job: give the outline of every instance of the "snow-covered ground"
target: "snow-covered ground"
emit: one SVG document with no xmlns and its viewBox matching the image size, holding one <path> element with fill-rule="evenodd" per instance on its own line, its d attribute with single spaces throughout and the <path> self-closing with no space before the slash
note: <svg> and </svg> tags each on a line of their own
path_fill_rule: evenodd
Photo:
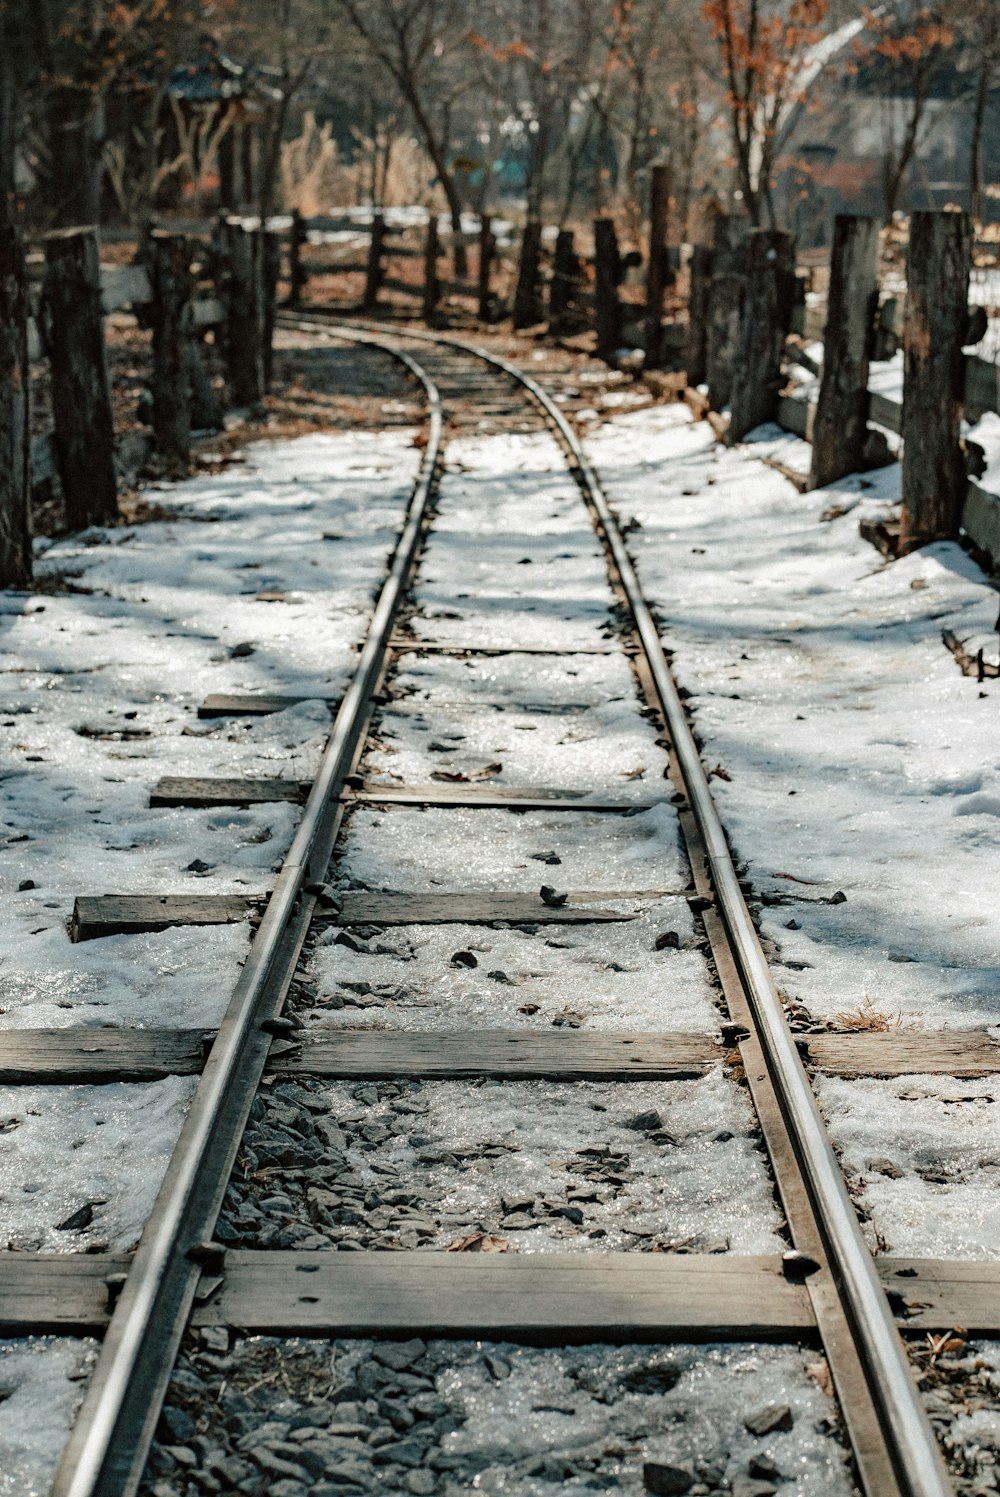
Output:
<svg viewBox="0 0 1000 1497">
<path fill-rule="evenodd" d="M 0 604 L 0 730 L 4 759 L 1 887 L 6 917 L 0 930 L 0 1028 L 84 1026 L 209 1027 L 219 1021 L 247 950 L 248 927 L 240 925 L 204 933 L 181 927 L 158 934 L 71 944 L 66 926 L 75 895 L 119 892 L 263 892 L 290 840 L 299 811 L 292 805 L 220 810 L 150 809 L 148 792 L 162 774 L 310 777 L 331 722 L 327 701 L 344 691 L 420 459 L 411 431 L 400 429 L 257 445 L 232 467 L 157 494 L 169 517 L 142 526 L 89 532 L 40 548 L 39 580 L 72 579 L 72 590 L 26 597 L 6 593 Z M 0 1100 L 0 1241 L 49 1250 L 131 1247 L 137 1239 L 184 1115 L 192 1084 L 175 1078 L 149 1086 L 9 1088 Z M 197 706 L 206 693 L 302 692 L 311 699 L 270 718 L 198 721 Z M 89 1205 L 90 1217 L 71 1229 L 61 1225 Z M 287 601 L 261 601 L 260 593 L 284 594 Z"/>
<path fill-rule="evenodd" d="M 591 452 L 619 514 L 641 522 L 629 543 L 701 737 L 705 762 L 726 771 L 712 785 L 737 856 L 763 906 L 761 928 L 775 950 L 775 973 L 783 991 L 832 1028 L 869 1023 L 928 1029 L 1000 1029 L 1000 937 L 995 906 L 1000 879 L 1000 773 L 996 752 L 998 686 L 964 677 L 941 639 L 947 629 L 961 638 L 989 634 L 997 616 L 997 593 L 958 544 L 936 544 L 888 566 L 858 535 L 859 514 L 896 498 L 897 467 L 805 496 L 746 449 L 727 450 L 679 404 L 622 416 L 591 437 Z M 895 1251 L 996 1256 L 997 1184 L 974 1148 L 959 1145 L 990 1112 L 983 1102 L 957 1098 L 993 1095 L 994 1083 L 958 1088 L 945 1078 L 924 1077 L 907 1087 L 875 1082 L 823 1082 L 821 1093 L 849 1171 L 868 1178 L 873 1159 L 888 1157 L 903 1175 L 867 1185 L 873 1228 Z M 929 1107 L 942 1124 L 938 1145 L 916 1118 Z M 948 1175 L 945 1185 L 925 1181 L 935 1158 Z M 943 1104 L 908 1099 L 912 1089 Z"/>
</svg>

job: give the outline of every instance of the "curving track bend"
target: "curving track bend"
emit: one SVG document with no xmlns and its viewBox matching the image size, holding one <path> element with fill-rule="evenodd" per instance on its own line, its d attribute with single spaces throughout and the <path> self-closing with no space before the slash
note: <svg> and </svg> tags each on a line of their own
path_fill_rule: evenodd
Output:
<svg viewBox="0 0 1000 1497">
<path fill-rule="evenodd" d="M 101 1354 L 53 1489 L 57 1497 L 110 1497 L 137 1492 L 187 1324 L 316 1337 L 440 1337 L 560 1346 L 675 1342 L 819 1344 L 832 1373 L 859 1487 L 871 1496 L 937 1497 L 952 1490 L 874 1262 L 867 1250 L 745 902 L 692 733 L 620 531 L 579 441 L 552 398 L 523 372 L 478 348 L 434 335 L 327 326 L 318 317 L 298 326 L 384 348 L 423 386 L 429 415 L 423 467 L 351 686 L 337 709 L 326 754 L 202 1075 L 173 1159 L 137 1251 L 112 1289 Z M 270 1086 L 277 1071 L 332 1102 L 332 1125 L 312 1143 L 312 1173 L 274 1144 Z M 343 1182 L 367 1163 L 410 1190 L 398 1220 L 382 1201 L 345 1213 Z M 258 1207 L 281 1192 L 304 1249 L 292 1253 Z M 431 1139 L 403 1139 L 384 1119 L 418 1114 Z M 451 1492 L 431 1464 L 400 1490 Z M 316 1151 L 325 1141 L 338 1163 L 324 1196 Z M 484 1131 L 472 1170 L 456 1139 Z M 555 1189 L 551 1174 L 567 1151 L 574 1176 Z M 279 1289 L 312 1270 L 315 1293 Z"/>
</svg>

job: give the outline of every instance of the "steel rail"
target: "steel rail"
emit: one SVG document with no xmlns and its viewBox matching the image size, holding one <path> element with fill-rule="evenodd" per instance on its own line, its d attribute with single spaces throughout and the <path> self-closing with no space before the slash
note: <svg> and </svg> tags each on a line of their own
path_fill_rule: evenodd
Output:
<svg viewBox="0 0 1000 1497">
<path fill-rule="evenodd" d="M 55 1478 L 51 1497 L 131 1497 L 137 1490 L 177 1350 L 203 1273 L 214 1272 L 211 1238 L 249 1107 L 256 1092 L 272 1037 L 261 1023 L 280 1009 L 316 899 L 307 886 L 323 879 L 338 825 L 340 792 L 361 739 L 399 604 L 413 570 L 441 450 L 443 420 L 437 387 L 406 352 L 381 343 L 422 385 L 429 407 L 428 438 L 402 530 L 353 677 L 338 710 L 315 782 L 202 1074 L 154 1205 L 113 1312 L 88 1389 Z"/>
<path fill-rule="evenodd" d="M 954 1489 L 932 1427 L 921 1402 L 904 1346 L 862 1231 L 807 1074 L 790 1029 L 743 893 L 703 764 L 655 624 L 617 522 L 582 443 L 552 398 L 533 378 L 506 359 L 461 340 L 418 331 L 393 329 L 393 334 L 448 347 L 491 364 L 528 391 L 556 429 L 576 465 L 579 483 L 596 517 L 621 579 L 670 733 L 681 775 L 707 854 L 707 861 L 719 908 L 756 1025 L 765 1061 L 809 1194 L 835 1282 L 853 1334 L 869 1392 L 897 1478 L 906 1497 L 954 1497 Z M 373 325 L 359 325 L 367 333 Z"/>
</svg>

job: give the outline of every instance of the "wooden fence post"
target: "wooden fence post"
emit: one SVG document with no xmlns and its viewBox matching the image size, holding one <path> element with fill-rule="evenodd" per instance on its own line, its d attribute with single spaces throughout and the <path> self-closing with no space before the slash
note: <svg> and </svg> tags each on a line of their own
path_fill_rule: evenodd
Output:
<svg viewBox="0 0 1000 1497">
<path fill-rule="evenodd" d="M 600 217 L 594 221 L 595 253 L 595 314 L 597 337 L 597 355 L 609 362 L 620 345 L 622 316 L 618 289 L 621 282 L 622 267 L 614 221 L 607 217 Z"/>
<path fill-rule="evenodd" d="M 190 370 L 187 351 L 192 339 L 192 299 L 191 248 L 186 236 L 155 230 L 149 234 L 147 253 L 153 299 L 151 316 L 153 364 L 152 386 L 154 435 L 157 448 L 171 465 L 186 466 L 190 458 L 191 432 Z"/>
<path fill-rule="evenodd" d="M 868 429 L 868 375 L 874 348 L 878 302 L 878 271 L 879 223 L 875 219 L 839 213 L 836 218 L 833 239 L 821 385 L 813 426 L 810 482 L 813 488 L 827 485 L 862 468 Z"/>
<path fill-rule="evenodd" d="M 554 252 L 552 277 L 549 296 L 549 321 L 557 325 L 569 312 L 580 281 L 580 263 L 575 248 L 575 235 L 572 229 L 560 229 L 557 234 Z"/>
<path fill-rule="evenodd" d="M 286 304 L 291 307 L 298 307 L 301 303 L 304 290 L 308 282 L 308 272 L 302 261 L 302 250 L 307 242 L 307 234 L 306 221 L 298 208 L 292 210 L 292 222 L 289 237 L 289 293 Z"/>
<path fill-rule="evenodd" d="M 486 322 L 491 320 L 493 303 L 490 288 L 492 263 L 495 253 L 496 245 L 492 230 L 492 223 L 490 215 L 482 214 L 480 224 L 478 275 L 478 317 L 480 321 Z"/>
<path fill-rule="evenodd" d="M 960 441 L 965 369 L 963 346 L 968 337 L 968 295 L 971 255 L 971 224 L 966 212 L 914 212 L 911 218 L 907 276 L 908 292 L 904 339 L 904 392 L 901 431 L 903 442 L 900 550 L 905 551 L 957 533 L 968 482 Z"/>
<path fill-rule="evenodd" d="M 282 236 L 279 231 L 262 228 L 260 249 L 262 257 L 263 299 L 262 355 L 264 374 L 264 389 L 270 390 L 273 373 L 273 340 L 276 320 L 278 288 L 281 275 L 283 244 Z"/>
<path fill-rule="evenodd" d="M 705 382 L 707 375 L 708 326 L 710 313 L 710 296 L 714 259 L 714 252 L 710 246 L 694 244 L 689 267 L 690 284 L 689 305 L 689 326 L 686 359 L 688 384 L 694 388 Z"/>
<path fill-rule="evenodd" d="M 376 213 L 373 217 L 371 229 L 363 304 L 364 310 L 369 311 L 373 310 L 377 304 L 383 277 L 383 261 L 385 230 L 384 214 Z"/>
<path fill-rule="evenodd" d="M 439 230 L 437 214 L 431 211 L 428 218 L 425 246 L 422 314 L 424 322 L 430 322 L 434 317 L 440 298 L 440 286 L 437 270 L 439 251 Z"/>
<path fill-rule="evenodd" d="M 73 529 L 113 523 L 118 519 L 117 484 L 114 463 L 114 434 L 102 309 L 99 254 L 96 232 L 93 228 L 57 230 L 44 238 L 46 265 L 43 291 L 45 343 L 50 363 L 57 460 L 68 525 Z"/>
<path fill-rule="evenodd" d="M 713 248 L 714 260 L 709 303 L 706 358 L 706 376 L 709 388 L 709 404 L 718 412 L 730 403 L 733 374 L 739 343 L 740 317 L 745 271 L 746 238 L 750 230 L 749 220 L 731 215 L 720 215 L 715 219 Z"/>
<path fill-rule="evenodd" d="M 544 315 L 539 288 L 541 245 L 541 221 L 531 216 L 526 222 L 522 238 L 518 275 L 514 299 L 512 323 L 515 329 L 530 327 L 540 322 Z"/>
<path fill-rule="evenodd" d="M 644 344 L 645 350 L 644 368 L 659 368 L 662 361 L 662 322 L 664 297 L 671 275 L 668 256 L 667 231 L 671 185 L 671 170 L 667 164 L 657 163 L 651 168 L 650 201 L 650 232 L 647 274 L 647 302 Z"/>
<path fill-rule="evenodd" d="M 730 397 L 731 419 L 726 441 L 734 444 L 759 424 L 772 419 L 776 413 L 782 378 L 782 360 L 794 302 L 795 284 L 794 238 L 780 230 L 753 229 L 746 244 L 747 271 L 740 320 L 740 335 Z"/>
<path fill-rule="evenodd" d="M 238 406 L 254 405 L 262 399 L 265 387 L 264 364 L 264 282 L 260 233 L 246 229 L 239 218 L 226 217 L 220 225 L 224 254 L 224 281 L 222 298 L 226 307 L 226 321 L 223 340 L 227 379 L 232 402 Z"/>
<path fill-rule="evenodd" d="M 27 324 L 28 320 L 28 289 L 25 259 L 18 232 L 8 216 L 6 201 L 0 197 L 0 587 L 26 588 L 32 580 L 32 557 L 30 519 L 30 450 Z"/>
</svg>

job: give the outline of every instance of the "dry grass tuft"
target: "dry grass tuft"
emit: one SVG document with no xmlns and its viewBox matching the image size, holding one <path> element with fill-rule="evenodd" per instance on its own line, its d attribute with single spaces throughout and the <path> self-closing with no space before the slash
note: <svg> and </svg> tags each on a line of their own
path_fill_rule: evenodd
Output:
<svg viewBox="0 0 1000 1497">
<path fill-rule="evenodd" d="M 900 1028 L 902 1024 L 901 1010 L 893 1014 L 876 1008 L 873 999 L 867 994 L 857 1009 L 838 1012 L 832 1016 L 833 1023 L 840 1029 L 852 1032 L 887 1032 Z"/>
</svg>

